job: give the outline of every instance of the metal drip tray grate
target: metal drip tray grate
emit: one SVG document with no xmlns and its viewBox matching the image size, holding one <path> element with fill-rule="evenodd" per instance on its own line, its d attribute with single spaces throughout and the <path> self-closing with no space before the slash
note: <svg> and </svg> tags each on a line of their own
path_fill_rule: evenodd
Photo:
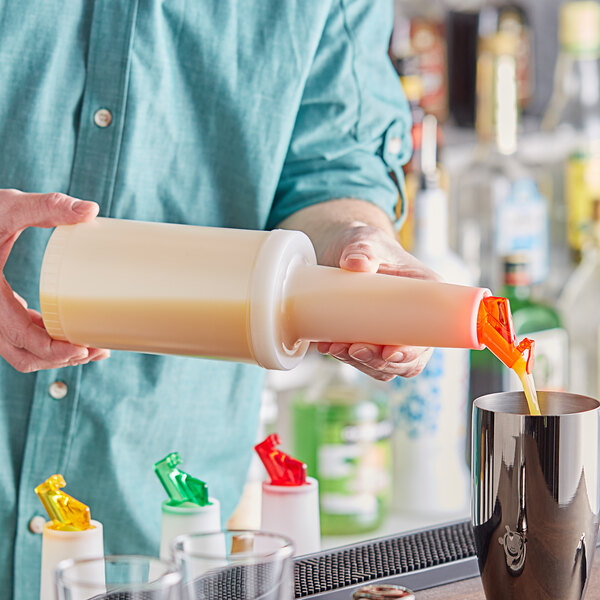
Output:
<svg viewBox="0 0 600 600">
<path fill-rule="evenodd" d="M 468 521 L 445 526 L 389 537 L 300 557 L 294 560 L 294 574 L 295 598 L 317 598 L 325 600 L 349 600 L 353 588 L 377 580 L 400 584 L 416 590 L 478 575 L 471 525 Z M 198 600 L 243 600 L 256 595 L 247 596 L 247 585 L 253 593 L 262 588 L 266 591 L 260 595 L 261 600 L 274 600 L 279 597 L 278 590 L 273 590 L 273 575 L 263 566 L 258 566 L 250 578 L 235 566 L 201 578 L 188 585 L 186 596 Z M 93 600 L 150 600 L 157 597 L 142 592 L 137 594 L 112 591 Z"/>
<path fill-rule="evenodd" d="M 344 595 L 339 595 L 340 598 L 350 598 L 347 588 L 386 578 L 391 578 L 471 558 L 462 573 L 439 580 L 432 578 L 432 585 L 437 585 L 445 579 L 450 581 L 477 574 L 472 528 L 468 521 L 434 529 L 385 538 L 298 558 L 295 562 L 295 598 L 303 598 L 317 595 L 323 597 L 337 597 L 339 594 L 327 594 L 329 592 L 346 588 Z"/>
</svg>

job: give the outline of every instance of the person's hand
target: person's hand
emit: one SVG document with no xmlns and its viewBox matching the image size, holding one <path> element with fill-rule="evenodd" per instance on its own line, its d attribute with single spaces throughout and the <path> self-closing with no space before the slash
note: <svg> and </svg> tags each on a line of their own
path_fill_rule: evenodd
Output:
<svg viewBox="0 0 600 600">
<path fill-rule="evenodd" d="M 98 214 L 98 206 L 95 202 L 80 201 L 60 193 L 42 194 L 29 194 L 14 190 L 0 190 L 0 355 L 18 371 L 25 372 L 76 365 L 103 359 L 109 356 L 109 350 L 81 347 L 62 341 L 54 340 L 48 335 L 39 312 L 28 308 L 27 301 L 13 291 L 4 275 L 4 268 L 14 243 L 24 229 L 31 226 L 50 228 L 58 225 L 71 224 L 92 220 Z"/>
<path fill-rule="evenodd" d="M 349 271 L 372 272 L 423 279 L 439 280 L 439 276 L 403 249 L 401 245 L 388 233 L 377 227 L 358 224 L 345 230 L 330 242 L 323 256 L 323 264 L 340 267 Z M 379 380 L 389 381 L 396 376 L 411 377 L 421 373 L 432 353 L 432 349 L 410 346 L 382 346 L 360 343 L 356 344 L 319 342 L 316 349 L 323 354 L 329 354 L 342 361 L 352 365 L 361 371 Z"/>
</svg>

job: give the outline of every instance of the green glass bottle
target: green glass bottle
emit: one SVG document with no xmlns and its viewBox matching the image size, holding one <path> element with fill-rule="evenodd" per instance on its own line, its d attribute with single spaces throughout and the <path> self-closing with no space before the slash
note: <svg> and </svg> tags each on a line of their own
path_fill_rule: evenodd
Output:
<svg viewBox="0 0 600 600">
<path fill-rule="evenodd" d="M 504 257 L 504 285 L 499 295 L 509 298 L 515 333 L 518 340 L 526 336 L 535 341 L 535 359 L 533 373 L 537 390 L 565 390 L 568 386 L 568 337 L 558 312 L 551 306 L 543 303 L 534 298 L 532 292 L 530 264 L 526 255 L 515 254 Z M 474 399 L 484 394 L 504 391 L 516 391 L 522 388 L 517 376 L 498 361 L 488 350 L 472 352 L 470 397 Z"/>
<path fill-rule="evenodd" d="M 391 424 L 388 414 L 387 392 L 374 381 L 341 362 L 322 358 L 321 369 L 316 375 L 312 384 L 297 393 L 293 406 L 294 455 L 306 464 L 308 474 L 318 479 L 322 535 L 346 535 L 372 531 L 380 525 L 387 514 L 391 497 Z"/>
<path fill-rule="evenodd" d="M 518 339 L 527 336 L 535 341 L 535 358 L 533 373 L 537 389 L 565 391 L 568 385 L 568 336 L 557 311 L 551 306 L 535 300 L 532 295 L 531 276 L 527 257 L 519 254 L 504 258 L 504 287 L 501 294 L 508 298 L 511 306 L 514 328 Z M 504 390 L 520 390 L 521 385 L 516 375 L 508 369 L 503 369 Z"/>
</svg>

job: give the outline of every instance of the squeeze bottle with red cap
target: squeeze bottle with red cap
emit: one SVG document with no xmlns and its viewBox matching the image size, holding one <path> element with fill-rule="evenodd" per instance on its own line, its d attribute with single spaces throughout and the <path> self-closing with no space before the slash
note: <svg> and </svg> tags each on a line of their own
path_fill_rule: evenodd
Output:
<svg viewBox="0 0 600 600">
<path fill-rule="evenodd" d="M 270 479 L 262 483 L 261 530 L 287 535 L 294 543 L 296 556 L 320 551 L 320 529 L 318 487 L 317 479 L 307 476 L 307 465 L 276 448 L 282 442 L 275 432 L 254 447 L 264 465 Z"/>
<path fill-rule="evenodd" d="M 45 327 L 52 337 L 80 345 L 126 350 L 219 358 L 256 363 L 270 369 L 291 369 L 302 359 L 311 341 L 361 342 L 374 344 L 482 348 L 477 329 L 477 317 L 486 289 L 380 274 L 351 272 L 316 264 L 314 249 L 307 235 L 293 230 L 255 231 L 98 218 L 91 222 L 55 228 L 45 251 L 40 280 L 40 304 Z"/>
</svg>

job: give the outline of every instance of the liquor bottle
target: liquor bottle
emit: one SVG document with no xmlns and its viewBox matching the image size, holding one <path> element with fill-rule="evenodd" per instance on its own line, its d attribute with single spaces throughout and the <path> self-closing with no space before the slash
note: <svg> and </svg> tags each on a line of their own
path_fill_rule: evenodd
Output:
<svg viewBox="0 0 600 600">
<path fill-rule="evenodd" d="M 405 249 L 410 251 L 414 244 L 414 201 L 418 188 L 421 150 L 422 124 L 425 114 L 421 104 L 423 96 L 423 83 L 414 63 L 406 57 L 396 61 L 395 65 L 400 76 L 401 83 L 410 108 L 412 121 L 411 137 L 413 150 L 411 158 L 404 167 L 406 203 L 397 202 L 397 210 L 405 210 L 404 221 L 399 232 L 399 239 Z"/>
<path fill-rule="evenodd" d="M 569 348 L 568 336 L 558 312 L 555 308 L 534 298 L 531 282 L 532 281 L 530 265 L 526 256 L 517 254 L 504 258 L 504 285 L 502 292 L 510 302 L 514 327 L 517 336 L 526 335 L 535 340 L 535 362 L 533 368 L 534 378 L 539 389 L 561 391 L 565 391 L 569 386 L 568 364 Z M 503 389 L 511 391 L 521 389 L 520 381 L 513 371 L 505 369 Z"/>
<path fill-rule="evenodd" d="M 538 284 L 547 278 L 549 270 L 549 242 L 548 205 L 531 174 L 516 157 L 518 117 L 516 75 L 516 52 L 519 42 L 513 33 L 499 32 L 480 40 L 478 67 L 477 146 L 471 163 L 461 177 L 452 221 L 453 245 L 471 269 L 475 280 L 493 289 L 501 284 L 501 257 L 516 252 L 527 253 L 531 264 L 533 283 Z"/>
<path fill-rule="evenodd" d="M 447 52 L 445 34 L 445 14 L 443 2 L 439 0 L 395 0 L 395 32 L 391 50 L 397 55 L 407 35 L 410 42 L 410 52 L 415 55 L 419 75 L 423 83 L 423 95 L 421 101 L 421 106 L 426 113 L 433 114 L 441 121 L 445 120 L 448 114 L 447 77 Z"/>
<path fill-rule="evenodd" d="M 466 511 L 469 494 L 469 475 L 465 460 L 469 357 L 468 351 L 452 349 L 435 349 L 429 363 L 418 377 L 408 379 L 397 378 L 389 383 L 394 427 L 393 441 L 394 455 L 394 509 L 402 511 L 432 511 L 459 516 L 461 510 Z M 429 115 L 424 117 L 419 190 L 414 201 L 415 219 L 415 242 L 411 253 L 451 283 L 466 285 L 470 283 L 470 273 L 464 262 L 448 247 L 448 198 L 439 183 L 439 171 L 436 165 L 436 151 L 437 125 L 435 117 Z"/>
<path fill-rule="evenodd" d="M 392 426 L 389 419 L 388 395 L 384 386 L 348 365 L 327 357 L 320 357 L 313 381 L 306 387 L 298 391 L 292 405 L 294 448 L 294 455 L 308 466 L 308 474 L 318 479 L 321 529 L 322 535 L 345 535 L 372 531 L 381 525 L 389 510 L 391 491 L 391 441 Z"/>
<path fill-rule="evenodd" d="M 595 200 L 594 205 L 593 236 L 584 248 L 582 260 L 567 283 L 559 301 L 559 309 L 564 319 L 571 342 L 570 367 L 570 388 L 573 392 L 600 397 L 600 314 L 597 309 L 600 296 L 600 200 Z"/>
<path fill-rule="evenodd" d="M 578 261 L 584 244 L 590 233 L 593 200 L 600 197 L 600 5 L 592 0 L 563 3 L 560 9 L 559 29 L 560 51 L 556 66 L 554 91 L 541 126 L 545 131 L 554 132 L 555 136 L 549 146 L 560 150 L 552 162 L 554 196 L 552 210 L 552 243 L 556 251 L 558 265 L 572 266 L 573 260 Z"/>
<path fill-rule="evenodd" d="M 476 115 L 476 104 L 478 45 L 480 39 L 494 34 L 501 30 L 514 33 L 518 39 L 516 58 L 517 95 L 519 108 L 525 108 L 531 99 L 533 91 L 533 57 L 531 27 L 527 12 L 521 3 L 496 0 L 447 0 L 449 7 L 446 28 L 447 33 L 449 82 L 448 87 L 450 111 L 456 124 L 465 127 L 474 127 Z"/>
<path fill-rule="evenodd" d="M 538 389 L 559 391 L 569 389 L 569 347 L 568 336 L 558 312 L 551 306 L 535 300 L 532 293 L 530 262 L 525 254 L 513 254 L 504 258 L 504 285 L 501 291 L 510 303 L 513 325 L 517 338 L 525 335 L 535 340 L 535 360 L 533 368 L 533 375 Z M 512 371 L 501 364 L 489 351 L 478 353 L 471 353 L 471 397 L 475 398 L 488 393 L 503 391 L 517 391 L 522 389 L 518 378 Z"/>
</svg>

